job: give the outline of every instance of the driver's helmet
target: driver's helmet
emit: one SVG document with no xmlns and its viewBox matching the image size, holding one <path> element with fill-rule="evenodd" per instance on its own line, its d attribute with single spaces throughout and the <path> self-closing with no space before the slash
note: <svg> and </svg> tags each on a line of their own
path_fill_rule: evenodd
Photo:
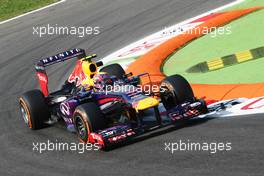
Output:
<svg viewBox="0 0 264 176">
<path fill-rule="evenodd" d="M 94 83 L 94 87 L 97 87 L 95 88 L 101 89 L 106 87 L 106 85 L 112 85 L 113 83 L 113 81 L 111 77 L 105 72 L 100 72 L 96 74 L 95 74 L 93 78 Z"/>
</svg>

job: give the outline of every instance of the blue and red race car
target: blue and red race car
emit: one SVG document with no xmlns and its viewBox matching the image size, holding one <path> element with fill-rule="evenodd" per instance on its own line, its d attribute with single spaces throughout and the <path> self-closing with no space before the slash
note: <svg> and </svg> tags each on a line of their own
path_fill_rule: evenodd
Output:
<svg viewBox="0 0 264 176">
<path fill-rule="evenodd" d="M 139 135 L 151 130 L 160 128 L 174 124 L 179 121 L 189 119 L 207 113 L 208 109 L 204 100 L 200 99 L 196 99 L 188 82 L 181 75 L 175 75 L 167 77 L 159 84 L 158 91 L 151 91 L 152 87 L 145 90 L 141 84 L 141 77 L 150 76 L 146 73 L 135 76 L 131 73 L 126 74 L 122 67 L 118 64 L 114 64 L 103 67 L 99 70 L 99 67 L 103 66 L 102 62 L 95 62 L 91 60 L 97 55 L 86 56 L 84 49 L 73 49 L 47 58 L 42 59 L 35 64 L 36 73 L 39 81 L 41 90 L 32 90 L 25 93 L 19 97 L 19 103 L 21 112 L 25 122 L 30 129 L 36 130 L 44 127 L 46 123 L 51 121 L 55 122 L 60 120 L 64 121 L 67 128 L 70 131 L 76 132 L 80 140 L 85 143 L 97 143 L 104 148 Z M 45 67 L 73 58 L 77 58 L 77 62 L 73 71 L 60 90 L 50 93 L 48 89 L 48 78 Z M 155 123 L 147 123 L 144 119 L 147 114 L 152 114 L 155 118 Z M 160 110 L 161 108 L 165 109 L 162 117 Z"/>
</svg>

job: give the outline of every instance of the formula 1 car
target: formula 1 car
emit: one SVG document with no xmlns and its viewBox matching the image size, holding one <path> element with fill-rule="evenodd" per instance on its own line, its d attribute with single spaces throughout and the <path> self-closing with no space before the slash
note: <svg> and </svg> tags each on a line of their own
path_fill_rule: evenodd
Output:
<svg viewBox="0 0 264 176">
<path fill-rule="evenodd" d="M 113 64 L 103 67 L 99 71 L 98 67 L 104 66 L 102 62 L 95 62 L 91 60 L 97 56 L 95 55 L 86 56 L 84 49 L 73 49 L 47 58 L 42 59 L 35 64 L 36 73 L 39 81 L 41 90 L 32 90 L 25 93 L 19 97 L 19 103 L 23 118 L 28 127 L 33 130 L 43 128 L 45 124 L 51 121 L 55 122 L 60 120 L 64 121 L 67 128 L 70 131 L 76 132 L 81 142 L 88 143 L 97 143 L 103 148 L 134 137 L 151 130 L 171 125 L 179 121 L 192 118 L 208 112 L 206 104 L 204 100 L 195 98 L 191 87 L 187 81 L 181 75 L 175 75 L 167 77 L 160 83 L 158 92 L 151 91 L 147 93 L 140 88 L 141 84 L 141 78 L 145 76 L 149 77 L 148 73 L 134 76 L 130 73 L 126 74 L 123 68 L 118 64 Z M 77 63 L 72 73 L 62 86 L 60 90 L 50 93 L 48 89 L 48 77 L 45 68 L 56 63 L 62 62 L 73 58 L 77 58 Z M 155 118 L 155 123 L 149 124 L 144 122 L 144 118 L 150 112 Z M 165 119 L 160 115 L 165 113 Z M 160 112 L 161 107 L 166 111 Z"/>
</svg>

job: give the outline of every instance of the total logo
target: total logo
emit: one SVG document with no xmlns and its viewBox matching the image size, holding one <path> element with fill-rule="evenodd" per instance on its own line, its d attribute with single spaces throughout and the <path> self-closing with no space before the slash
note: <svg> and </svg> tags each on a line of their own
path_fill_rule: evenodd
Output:
<svg viewBox="0 0 264 176">
<path fill-rule="evenodd" d="M 37 76 L 40 81 L 46 83 L 48 82 L 47 78 L 44 74 L 38 73 L 37 72 Z"/>
<path fill-rule="evenodd" d="M 69 116 L 70 114 L 70 108 L 68 102 L 64 102 L 66 103 L 61 103 L 60 105 L 60 109 L 63 115 Z"/>
</svg>

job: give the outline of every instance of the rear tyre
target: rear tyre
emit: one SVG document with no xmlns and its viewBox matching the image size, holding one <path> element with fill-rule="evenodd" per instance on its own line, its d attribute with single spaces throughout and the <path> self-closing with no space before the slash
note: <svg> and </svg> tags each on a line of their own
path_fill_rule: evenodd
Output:
<svg viewBox="0 0 264 176">
<path fill-rule="evenodd" d="M 107 127 L 107 123 L 106 123 L 103 115 L 99 107 L 95 103 L 91 102 L 80 105 L 80 106 L 77 107 L 75 111 L 73 116 L 76 130 L 77 132 L 78 138 L 84 143 L 88 143 L 89 141 L 89 134 L 96 131 L 101 130 Z"/>
<path fill-rule="evenodd" d="M 22 114 L 22 116 L 26 124 L 30 129 L 35 130 L 43 128 L 45 125 L 44 121 L 45 122 L 49 120 L 51 116 L 51 114 L 47 105 L 45 101 L 45 98 L 43 94 L 40 90 L 33 90 L 25 93 L 20 97 L 19 98 L 19 102 L 20 110 Z"/>
<path fill-rule="evenodd" d="M 118 80 L 119 79 L 122 79 L 125 74 L 125 71 L 124 70 L 120 64 L 113 64 L 106 66 L 101 69 L 100 72 L 105 72 L 112 76 L 116 76 Z"/>
<path fill-rule="evenodd" d="M 160 89 L 160 96 L 163 104 L 166 109 L 168 110 L 172 108 L 189 100 L 195 99 L 194 98 L 194 94 L 192 89 L 190 85 L 187 80 L 183 77 L 179 75 L 174 75 L 167 77 L 161 82 Z"/>
</svg>

